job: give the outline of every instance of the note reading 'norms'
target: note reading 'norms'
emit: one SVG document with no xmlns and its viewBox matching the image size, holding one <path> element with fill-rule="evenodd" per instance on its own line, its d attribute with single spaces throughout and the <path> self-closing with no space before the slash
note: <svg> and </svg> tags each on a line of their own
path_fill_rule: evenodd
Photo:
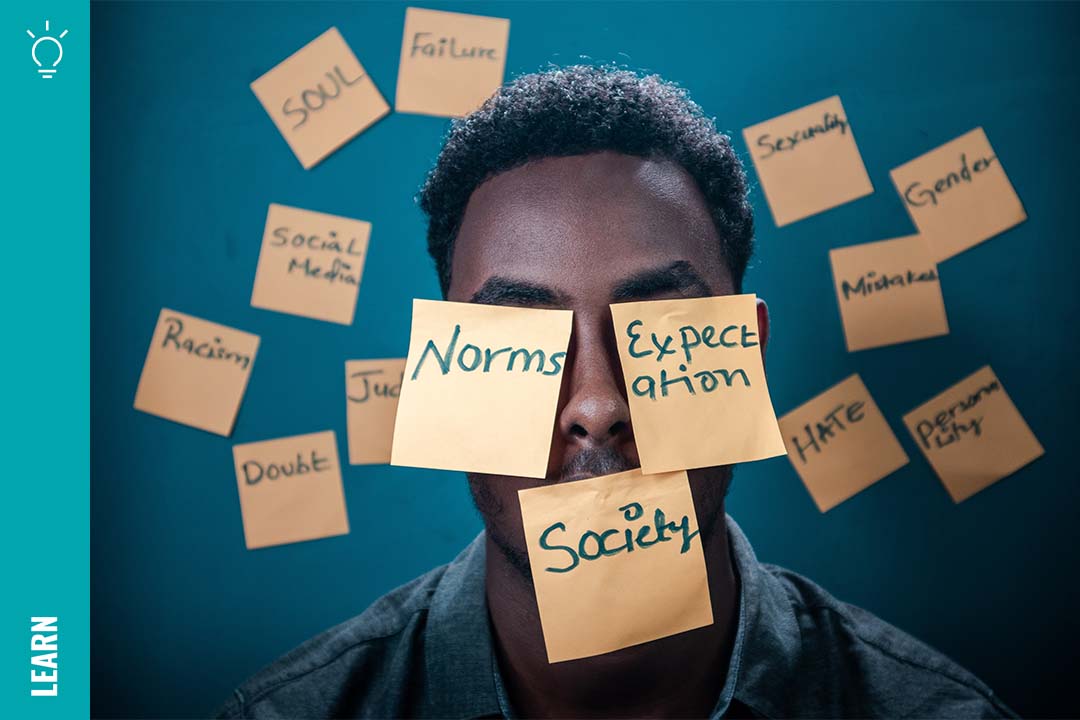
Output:
<svg viewBox="0 0 1080 720">
<path fill-rule="evenodd" d="M 572 320 L 572 311 L 522 308 L 423 300 L 414 300 L 410 344 L 396 418 L 391 464 L 398 465 L 537 478 L 545 477 Z"/>
<path fill-rule="evenodd" d="M 354 465 L 365 464 L 385 464 L 390 462 L 394 427 L 399 395 L 404 374 L 405 358 L 395 359 L 357 360 L 346 361 L 346 395 L 349 462 Z"/>
</svg>

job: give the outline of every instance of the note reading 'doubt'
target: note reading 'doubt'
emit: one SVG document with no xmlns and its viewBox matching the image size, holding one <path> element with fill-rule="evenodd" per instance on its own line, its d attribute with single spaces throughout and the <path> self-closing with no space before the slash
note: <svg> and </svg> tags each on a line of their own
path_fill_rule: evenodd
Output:
<svg viewBox="0 0 1080 720">
<path fill-rule="evenodd" d="M 332 27 L 253 82 L 250 87 L 304 168 L 308 170 L 388 113 L 389 106 L 337 29 Z"/>
<path fill-rule="evenodd" d="M 756 295 L 741 295 L 614 304 L 610 305 L 642 471 L 648 474 L 730 464 L 784 455 L 785 449 L 767 387 L 758 328 Z"/>
<path fill-rule="evenodd" d="M 136 391 L 134 407 L 138 410 L 223 436 L 230 435 L 245 391 L 259 345 L 259 336 L 181 313 L 166 308 L 160 312 Z"/>
<path fill-rule="evenodd" d="M 389 359 L 351 360 L 345 362 L 346 409 L 349 461 L 351 465 L 374 464 L 386 464 L 390 462 L 395 420 L 406 360 L 402 358 Z"/>
<path fill-rule="evenodd" d="M 837 95 L 744 129 L 743 134 L 769 206 L 777 226 L 784 226 L 872 193 L 873 189 L 854 138 L 850 122 Z"/>
<path fill-rule="evenodd" d="M 390 464 L 398 465 L 536 478 L 545 477 L 572 322 L 572 311 L 508 307 L 416 299 L 414 303 L 409 349 L 398 404 Z"/>
<path fill-rule="evenodd" d="M 518 491 L 529 561 L 549 664 L 598 655 L 712 624 L 713 620 L 705 562 L 698 522 L 686 471 L 649 475 L 634 471 Z M 720 533 L 724 531 L 722 515 L 718 520 Z"/>
</svg>

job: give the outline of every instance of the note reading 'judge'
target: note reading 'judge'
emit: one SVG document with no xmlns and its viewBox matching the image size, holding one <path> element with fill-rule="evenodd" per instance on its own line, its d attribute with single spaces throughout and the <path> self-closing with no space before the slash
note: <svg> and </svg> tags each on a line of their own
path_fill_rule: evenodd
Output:
<svg viewBox="0 0 1080 720">
<path fill-rule="evenodd" d="M 353 465 L 366 464 L 385 464 L 390 462 L 395 419 L 406 360 L 402 359 L 358 360 L 346 361 L 346 395 L 349 462 Z"/>
</svg>

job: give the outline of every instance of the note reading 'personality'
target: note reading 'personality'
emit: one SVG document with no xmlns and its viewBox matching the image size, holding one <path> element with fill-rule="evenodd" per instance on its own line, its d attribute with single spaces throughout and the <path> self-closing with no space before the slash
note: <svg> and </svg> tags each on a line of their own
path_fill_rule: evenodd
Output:
<svg viewBox="0 0 1080 720">
<path fill-rule="evenodd" d="M 396 419 L 391 464 L 535 478 L 545 478 L 572 321 L 572 311 L 492 306 L 467 303 L 414 300 L 410 343 Z"/>
<path fill-rule="evenodd" d="M 922 237 L 916 235 L 834 249 L 829 252 L 832 270 L 848 351 L 851 352 L 948 334 L 949 330 L 937 267 L 928 244 Z"/>
<path fill-rule="evenodd" d="M 642 470 L 649 473 L 722 465 L 783 455 L 785 451 L 766 383 L 758 331 L 755 295 L 745 295 L 613 304 L 611 308 Z"/>
<path fill-rule="evenodd" d="M 331 28 L 252 83 L 250 87 L 304 168 L 309 169 L 388 113 L 389 106 L 336 28 Z"/>
<path fill-rule="evenodd" d="M 246 388 L 259 344 L 259 336 L 164 308 L 160 313 L 136 392 L 134 407 L 138 410 L 224 436 L 230 435 Z"/>
<path fill-rule="evenodd" d="M 518 491 L 531 571 L 549 663 L 554 663 L 602 654 L 712 624 L 713 620 L 702 543 L 687 475 L 684 471 L 647 476 L 635 471 Z M 724 532 L 723 517 L 718 517 L 718 532 Z"/>
<path fill-rule="evenodd" d="M 401 52 L 395 106 L 396 112 L 415 113 L 445 117 L 461 117 L 475 110 L 503 84 L 510 21 L 506 19 L 407 7 Z"/>
<path fill-rule="evenodd" d="M 352 323 L 370 234 L 371 224 L 367 222 L 275 204 L 270 204 L 251 299 L 252 306 L 265 309 L 348 325 Z"/>
<path fill-rule="evenodd" d="M 821 512 L 827 511 L 907 464 L 909 459 L 858 374 L 851 376 L 780 418 L 779 423 L 787 448 L 788 457 Z"/>
<path fill-rule="evenodd" d="M 345 362 L 347 421 L 349 461 L 351 465 L 370 464 L 385 464 L 390 462 L 395 420 L 406 360 L 402 359 L 354 360 Z"/>
<path fill-rule="evenodd" d="M 979 127 L 891 171 L 891 177 L 913 221 L 929 244 L 935 261 L 941 262 L 1026 220 L 1026 213 L 983 129 Z"/>
<path fill-rule="evenodd" d="M 846 114 L 838 96 L 829 98 L 745 129 L 743 133 L 763 190 L 777 226 L 783 226 L 872 193 L 873 187 L 866 171 Z"/>
<path fill-rule="evenodd" d="M 233 451 L 246 546 L 251 549 L 347 534 L 349 529 L 334 431 L 316 433 L 237 445 Z"/>
<path fill-rule="evenodd" d="M 1007 394 L 991 368 L 986 366 L 904 416 L 904 422 L 954 501 L 958 503 L 1023 467 L 1044 454 L 1044 450 Z"/>
</svg>

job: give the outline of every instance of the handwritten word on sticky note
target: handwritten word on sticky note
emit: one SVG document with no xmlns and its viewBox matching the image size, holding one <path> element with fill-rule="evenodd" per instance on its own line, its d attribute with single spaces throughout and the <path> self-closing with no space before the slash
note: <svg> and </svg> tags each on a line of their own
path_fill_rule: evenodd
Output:
<svg viewBox="0 0 1080 720">
<path fill-rule="evenodd" d="M 309 169 L 388 113 L 388 105 L 336 28 L 331 28 L 252 83 L 251 88 L 304 168 Z"/>
<path fill-rule="evenodd" d="M 756 298 L 753 294 L 732 296 L 613 304 L 611 308 L 642 470 L 649 473 L 722 465 L 783 455 L 785 451 L 767 388 L 757 330 Z"/>
<path fill-rule="evenodd" d="M 941 262 L 1026 220 L 1026 213 L 998 158 L 991 147 L 984 130 L 980 127 L 894 169 L 889 173 L 915 225 L 930 244 L 936 261 Z"/>
<path fill-rule="evenodd" d="M 986 366 L 904 416 L 904 422 L 954 501 L 957 504 L 1043 455 L 1044 451 L 990 367 Z"/>
<path fill-rule="evenodd" d="M 787 447 L 788 457 L 821 512 L 825 512 L 907 464 L 908 458 L 860 377 L 856 373 L 780 418 L 779 423 Z"/>
<path fill-rule="evenodd" d="M 783 226 L 872 193 L 873 187 L 863 163 L 849 122 L 838 95 L 744 129 L 743 133 L 763 190 L 777 226 Z"/>
<path fill-rule="evenodd" d="M 848 351 L 855 351 L 948 334 L 949 330 L 936 264 L 928 244 L 920 235 L 899 238 L 834 249 L 829 252 L 833 275 Z"/>
<path fill-rule="evenodd" d="M 464 116 L 478 108 L 503 82 L 510 23 L 505 19 L 407 7 L 399 70 L 395 107 L 396 111 L 448 117 Z"/>
<path fill-rule="evenodd" d="M 347 534 L 349 529 L 335 436 L 333 430 L 317 433 L 237 445 L 233 450 L 246 545 L 251 549 Z"/>
<path fill-rule="evenodd" d="M 385 464 L 390 462 L 394 428 L 399 396 L 404 375 L 405 359 L 380 359 L 376 360 L 353 360 L 345 362 L 348 446 L 350 464 Z"/>
<path fill-rule="evenodd" d="M 396 418 L 391 464 L 535 478 L 545 477 L 572 320 L 572 311 L 534 309 L 420 300 L 414 300 L 410 344 Z"/>
<path fill-rule="evenodd" d="M 647 476 L 635 471 L 518 491 L 530 565 L 549 663 L 554 663 L 602 654 L 712 624 L 713 620 L 704 559 L 696 515 L 685 471 Z"/>
<path fill-rule="evenodd" d="M 224 436 L 230 435 L 249 378 L 259 344 L 258 336 L 164 308 L 160 313 L 136 392 L 134 407 L 138 410 Z"/>
<path fill-rule="evenodd" d="M 371 227 L 370 223 L 271 203 L 269 209 L 250 303 L 255 307 L 348 325 L 352 323 Z"/>
</svg>

